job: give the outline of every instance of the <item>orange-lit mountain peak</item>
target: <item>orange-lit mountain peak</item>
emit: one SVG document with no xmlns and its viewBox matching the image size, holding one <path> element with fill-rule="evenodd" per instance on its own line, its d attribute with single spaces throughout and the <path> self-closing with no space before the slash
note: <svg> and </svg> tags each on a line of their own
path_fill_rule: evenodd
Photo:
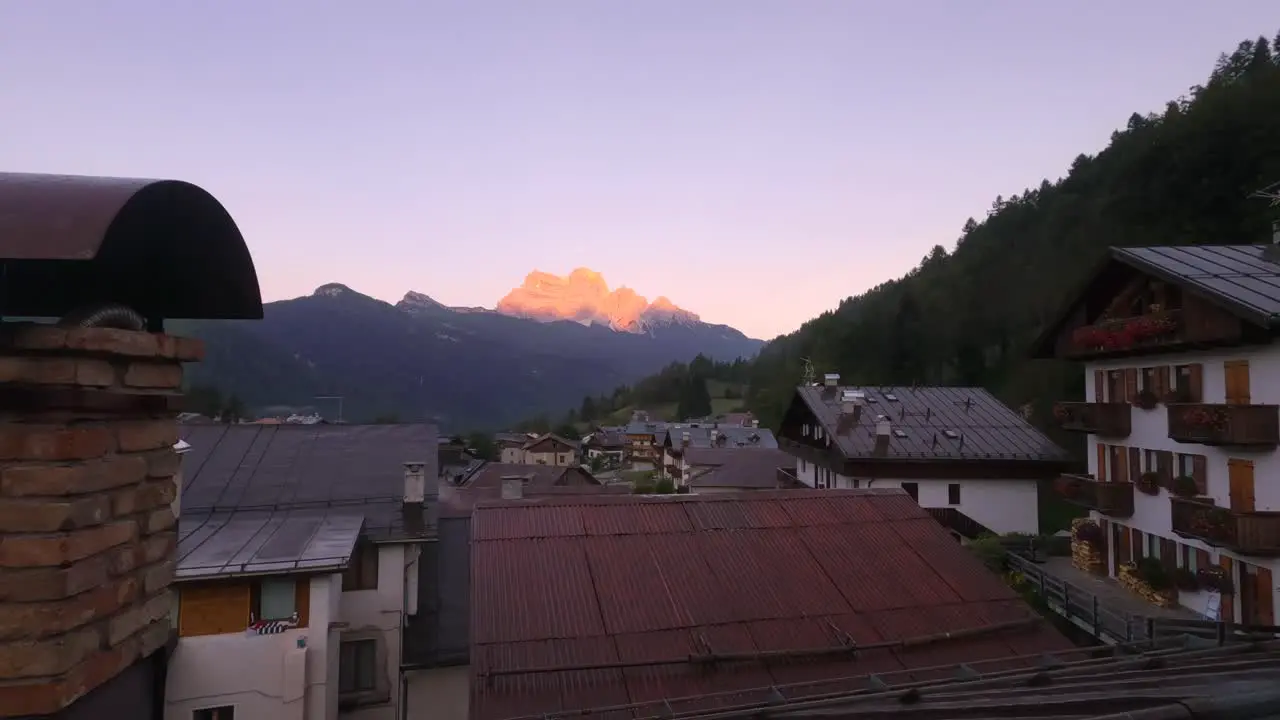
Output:
<svg viewBox="0 0 1280 720">
<path fill-rule="evenodd" d="M 564 277 L 536 270 L 527 275 L 523 284 L 506 295 L 497 305 L 497 311 L 504 314 L 546 321 L 570 320 L 586 324 L 606 325 L 619 331 L 642 332 L 653 323 L 699 323 L 699 317 L 676 306 L 667 298 L 661 297 L 652 304 L 630 288 L 622 287 L 611 291 L 602 274 L 581 266 Z"/>
</svg>

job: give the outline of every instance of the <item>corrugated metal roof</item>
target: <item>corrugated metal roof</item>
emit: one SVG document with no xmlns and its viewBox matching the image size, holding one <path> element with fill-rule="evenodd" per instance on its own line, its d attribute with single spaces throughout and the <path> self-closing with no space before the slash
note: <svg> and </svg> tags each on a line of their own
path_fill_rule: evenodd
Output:
<svg viewBox="0 0 1280 720">
<path fill-rule="evenodd" d="M 1191 245 L 1187 246 L 1115 247 L 1111 249 L 1113 257 L 1134 267 L 1196 290 L 1265 325 L 1280 313 L 1280 265 L 1266 257 L 1268 245 L 1226 246 Z"/>
<path fill-rule="evenodd" d="M 892 426 L 886 458 L 926 460 L 1011 460 L 1061 462 L 1069 456 L 1045 435 L 982 387 L 846 387 L 803 386 L 796 389 L 799 396 L 848 458 L 871 458 L 876 444 L 877 416 L 884 416 Z M 844 391 L 862 392 L 864 404 L 859 421 L 844 433 L 837 433 Z"/>
<path fill-rule="evenodd" d="M 309 510 L 291 511 L 248 511 L 229 513 L 187 514 L 179 525 L 176 577 L 183 580 L 232 574 L 340 571 L 348 565 L 363 523 L 363 517 L 358 514 L 348 515 Z"/>
<path fill-rule="evenodd" d="M 436 427 L 429 424 L 378 425 L 289 425 L 179 425 L 182 438 L 193 446 L 183 455 L 183 484 L 180 523 L 205 515 L 247 510 L 276 511 L 304 509 L 364 517 L 364 534 L 376 541 L 423 537 L 432 533 L 433 497 L 423 508 L 409 509 L 404 504 L 404 462 L 422 462 L 428 479 L 438 477 Z"/>
<path fill-rule="evenodd" d="M 472 518 L 472 718 L 478 720 L 575 710 L 622 702 L 638 702 L 850 675 L 872 667 L 894 670 L 923 665 L 941 653 L 964 660 L 1016 654 L 1012 643 L 1042 651 L 1071 647 L 1064 637 L 1040 624 L 930 645 L 928 650 L 869 648 L 858 654 L 763 662 L 757 657 L 707 664 L 690 661 L 690 655 L 838 649 L 848 642 L 878 643 L 985 627 L 1018 619 L 1034 623 L 1034 614 L 900 490 L 807 491 L 764 491 L 727 495 L 557 497 L 479 504 Z M 630 663 L 628 667 L 599 667 L 611 663 Z M 591 693 L 582 691 L 590 675 Z"/>
</svg>

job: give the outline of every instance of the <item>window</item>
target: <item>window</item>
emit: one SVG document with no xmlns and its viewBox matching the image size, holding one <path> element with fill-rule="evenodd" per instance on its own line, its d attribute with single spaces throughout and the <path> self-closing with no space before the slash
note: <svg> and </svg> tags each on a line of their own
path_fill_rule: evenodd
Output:
<svg viewBox="0 0 1280 720">
<path fill-rule="evenodd" d="M 199 709 L 192 711 L 192 720 L 234 720 L 234 706 L 221 706 L 217 707 Z"/>
<path fill-rule="evenodd" d="M 366 541 L 361 541 L 357 546 L 348 568 L 343 575 L 342 591 L 370 590 L 376 589 L 378 584 L 378 556 L 376 546 Z"/>
<path fill-rule="evenodd" d="M 914 500 L 918 502 L 919 491 L 918 490 L 918 483 L 911 482 L 911 483 L 905 482 L 901 484 L 901 488 Z"/>
<path fill-rule="evenodd" d="M 1146 546 L 1145 556 L 1157 560 L 1161 560 L 1161 547 L 1160 538 L 1153 534 L 1148 533 L 1146 536 Z"/>
<path fill-rule="evenodd" d="M 1157 392 L 1156 368 L 1152 367 L 1146 367 L 1140 369 L 1141 381 L 1141 389 L 1153 393 Z"/>
<path fill-rule="evenodd" d="M 1145 472 L 1150 472 L 1157 471 L 1159 466 L 1158 459 L 1158 455 L 1157 451 L 1148 449 L 1143 451 L 1143 463 L 1142 470 Z"/>
<path fill-rule="evenodd" d="M 371 691 L 376 689 L 376 640 L 343 641 L 340 645 L 339 692 L 344 694 Z"/>
<path fill-rule="evenodd" d="M 961 487 L 959 483 L 948 484 L 948 501 L 950 505 L 961 505 Z"/>
<path fill-rule="evenodd" d="M 1177 475 L 1184 476 L 1194 476 L 1194 455 L 1181 453 L 1177 455 Z"/>
<path fill-rule="evenodd" d="M 252 587 L 252 616 L 257 620 L 286 620 L 292 617 L 297 610 L 296 603 L 296 579 L 292 577 L 268 577 L 261 580 Z"/>
</svg>

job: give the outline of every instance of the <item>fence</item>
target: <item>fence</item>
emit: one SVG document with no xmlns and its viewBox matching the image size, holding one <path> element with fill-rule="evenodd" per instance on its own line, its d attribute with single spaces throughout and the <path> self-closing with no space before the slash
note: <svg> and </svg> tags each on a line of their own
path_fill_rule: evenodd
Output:
<svg viewBox="0 0 1280 720">
<path fill-rule="evenodd" d="M 1077 623 L 1089 628 L 1095 637 L 1126 643 L 1152 641 L 1170 637 L 1187 635 L 1224 644 L 1230 641 L 1269 639 L 1280 633 L 1279 626 L 1256 626 L 1197 619 L 1136 615 L 1107 606 L 1105 601 L 1080 587 L 1049 574 L 1029 559 L 1010 552 L 1007 559 L 1009 569 L 1018 572 L 1054 611 Z"/>
</svg>

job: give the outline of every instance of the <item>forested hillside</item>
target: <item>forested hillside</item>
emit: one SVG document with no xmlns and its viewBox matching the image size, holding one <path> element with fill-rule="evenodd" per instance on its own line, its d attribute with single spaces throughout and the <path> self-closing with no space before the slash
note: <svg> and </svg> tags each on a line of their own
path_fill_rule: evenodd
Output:
<svg viewBox="0 0 1280 720">
<path fill-rule="evenodd" d="M 1064 363 L 1027 361 L 1027 347 L 1039 329 L 1112 245 L 1249 244 L 1269 239 L 1271 218 L 1280 216 L 1263 201 L 1248 198 L 1252 191 L 1280 179 L 1280 51 L 1280 34 L 1274 43 L 1263 37 L 1241 43 L 1233 53 L 1221 56 L 1209 79 L 1156 114 L 1134 114 L 1101 153 L 1077 156 L 1065 178 L 1045 181 L 1006 197 L 997 197 L 983 217 L 956 221 L 962 229 L 950 252 L 941 242 L 906 277 L 885 283 L 804 324 L 799 330 L 769 343 L 748 369 L 747 406 L 767 425 L 774 426 L 802 375 L 803 358 L 811 360 L 818 373 L 839 372 L 845 382 L 863 384 L 956 384 L 988 386 L 1012 406 L 1033 403 L 1039 423 L 1046 426 L 1052 401 L 1082 396 L 1083 374 Z"/>
</svg>

